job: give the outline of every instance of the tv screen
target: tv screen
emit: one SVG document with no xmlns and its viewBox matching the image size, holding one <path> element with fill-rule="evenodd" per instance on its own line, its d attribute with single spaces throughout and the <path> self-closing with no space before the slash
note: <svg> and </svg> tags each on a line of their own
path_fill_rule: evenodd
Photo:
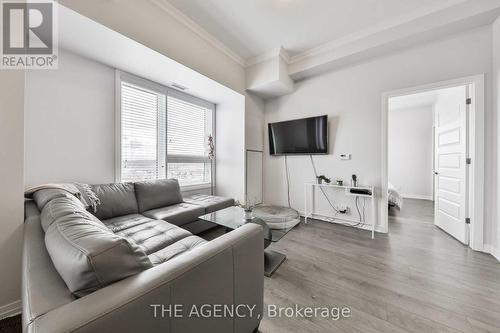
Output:
<svg viewBox="0 0 500 333">
<path fill-rule="evenodd" d="M 323 116 L 322 116 L 272 123 L 268 124 L 270 151 L 270 155 L 305 154 L 328 154 L 328 141 L 327 126 L 328 120 L 327 115 Z"/>
</svg>

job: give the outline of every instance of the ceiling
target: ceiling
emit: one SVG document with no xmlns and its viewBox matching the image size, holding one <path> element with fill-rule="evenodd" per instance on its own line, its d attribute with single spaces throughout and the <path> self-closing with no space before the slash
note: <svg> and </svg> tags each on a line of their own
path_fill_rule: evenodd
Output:
<svg viewBox="0 0 500 333">
<path fill-rule="evenodd" d="M 304 52 L 310 49 L 374 27 L 386 23 L 438 6 L 447 6 L 461 0 L 168 0 L 173 6 L 199 25 L 210 34 L 214 36 L 226 46 L 245 60 L 258 56 L 282 46 L 292 55 Z"/>
</svg>

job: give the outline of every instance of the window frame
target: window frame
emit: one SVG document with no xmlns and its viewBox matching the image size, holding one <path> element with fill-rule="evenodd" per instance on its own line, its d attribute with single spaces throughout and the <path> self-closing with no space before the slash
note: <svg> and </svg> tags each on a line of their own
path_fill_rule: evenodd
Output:
<svg viewBox="0 0 500 333">
<path fill-rule="evenodd" d="M 115 72 L 115 182 L 122 183 L 122 156 L 121 109 L 121 102 L 122 98 L 121 93 L 122 81 L 166 96 L 165 110 L 166 130 L 168 127 L 168 97 L 170 96 L 211 110 L 212 114 L 212 137 L 216 140 L 216 104 L 175 89 L 160 84 L 117 69 Z M 216 180 L 216 147 L 214 150 L 214 158 L 211 160 L 205 157 L 204 158 L 192 156 L 168 156 L 168 142 L 165 143 L 165 173 L 168 174 L 168 163 L 211 163 L 211 179 L 209 183 L 186 185 L 181 185 L 181 190 L 186 191 L 205 189 L 214 189 Z M 167 141 L 167 129 L 165 139 Z"/>
</svg>

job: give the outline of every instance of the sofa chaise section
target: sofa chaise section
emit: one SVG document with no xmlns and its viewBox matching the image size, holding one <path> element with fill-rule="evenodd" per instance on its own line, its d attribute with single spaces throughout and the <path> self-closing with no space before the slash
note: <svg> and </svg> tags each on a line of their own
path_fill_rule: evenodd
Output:
<svg viewBox="0 0 500 333">
<path fill-rule="evenodd" d="M 184 202 L 195 205 L 200 206 L 204 208 L 206 213 L 211 213 L 215 211 L 230 207 L 234 205 L 234 199 L 218 196 L 202 194 L 193 194 L 183 198 Z"/>
<path fill-rule="evenodd" d="M 179 226 L 182 226 L 194 221 L 195 221 L 201 216 L 205 214 L 205 210 L 203 207 L 182 202 L 182 203 L 175 204 L 168 206 L 144 211 L 141 213 L 145 216 L 153 219 L 164 220 Z"/>
</svg>

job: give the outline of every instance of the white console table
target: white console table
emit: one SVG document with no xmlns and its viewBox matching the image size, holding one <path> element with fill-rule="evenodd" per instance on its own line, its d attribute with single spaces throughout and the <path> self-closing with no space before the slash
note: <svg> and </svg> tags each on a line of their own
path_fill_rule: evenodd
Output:
<svg viewBox="0 0 500 333">
<path fill-rule="evenodd" d="M 319 184 L 315 182 L 309 182 L 304 184 L 304 212 L 305 224 L 308 224 L 308 218 L 316 218 L 335 223 L 335 220 L 347 221 L 351 223 L 356 223 L 360 221 L 344 217 L 338 215 L 332 216 L 325 216 L 314 213 L 314 195 L 316 187 L 330 188 L 334 188 L 345 191 L 345 195 L 362 198 L 371 198 L 371 224 L 363 223 L 364 229 L 371 229 L 372 239 L 374 238 L 376 219 L 376 207 L 374 187 L 372 186 L 356 186 L 358 187 L 330 184 Z M 369 190 L 371 194 L 352 193 L 350 189 L 362 189 Z M 310 208 L 310 212 L 308 208 L 308 198 L 311 202 Z"/>
</svg>

